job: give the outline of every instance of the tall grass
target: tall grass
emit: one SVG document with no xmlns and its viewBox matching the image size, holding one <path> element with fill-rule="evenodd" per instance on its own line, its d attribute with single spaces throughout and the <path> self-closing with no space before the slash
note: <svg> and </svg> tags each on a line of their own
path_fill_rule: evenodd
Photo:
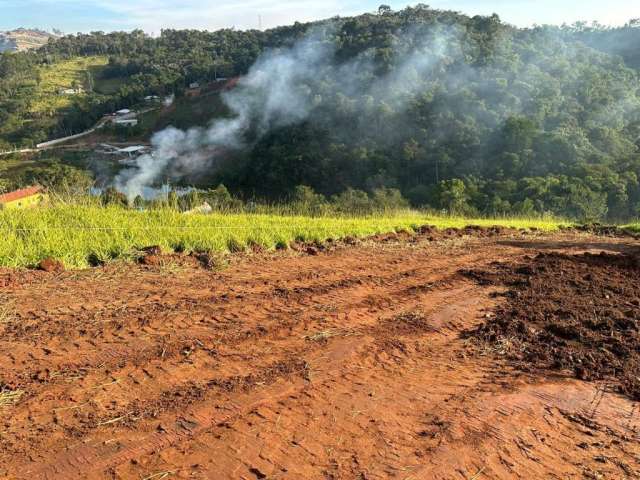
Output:
<svg viewBox="0 0 640 480">
<path fill-rule="evenodd" d="M 49 207 L 26 210 L 0 210 L 0 267 L 24 267 L 36 265 L 42 258 L 52 257 L 63 261 L 67 267 L 82 267 L 119 258 L 132 258 L 140 248 L 157 244 L 167 251 L 236 251 L 254 242 L 268 249 L 295 241 L 321 241 L 352 236 L 358 237 L 387 232 L 414 229 L 427 224 L 443 228 L 477 225 L 487 226 L 496 225 L 519 228 L 557 229 L 562 223 L 554 220 L 506 218 L 498 219 L 469 219 L 451 216 L 436 216 L 410 211 L 358 217 L 315 217 L 282 214 L 283 210 L 273 213 L 216 213 L 209 215 L 187 215 L 171 209 L 151 210 L 142 212 L 114 206 L 105 207 L 89 204 L 55 204 Z"/>
<path fill-rule="evenodd" d="M 627 230 L 631 231 L 631 232 L 640 234 L 640 220 L 639 222 L 633 223 L 624 227 Z"/>
</svg>

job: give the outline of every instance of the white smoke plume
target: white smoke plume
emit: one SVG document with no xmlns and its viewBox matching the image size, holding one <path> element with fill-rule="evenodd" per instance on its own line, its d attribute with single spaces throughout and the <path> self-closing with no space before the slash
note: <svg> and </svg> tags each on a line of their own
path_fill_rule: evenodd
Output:
<svg viewBox="0 0 640 480">
<path fill-rule="evenodd" d="M 328 61 L 332 52 L 330 44 L 319 41 L 317 35 L 312 35 L 289 49 L 269 52 L 262 56 L 232 91 L 224 93 L 222 98 L 232 113 L 232 118 L 218 119 L 208 128 L 195 128 L 183 131 L 170 127 L 152 136 L 153 153 L 139 157 L 134 167 L 121 171 L 115 179 L 114 185 L 131 199 L 142 193 L 145 187 L 154 184 L 166 175 L 176 177 L 189 173 L 196 172 L 211 163 L 211 156 L 215 155 L 216 149 L 238 149 L 247 145 L 246 135 L 251 128 L 259 137 L 273 128 L 281 127 L 301 121 L 307 117 L 312 107 L 311 91 L 306 85 L 320 66 Z"/>
<path fill-rule="evenodd" d="M 233 90 L 223 94 L 222 99 L 232 114 L 230 118 L 216 120 L 207 128 L 193 128 L 185 132 L 171 127 L 152 136 L 153 153 L 139 157 L 134 167 L 121 171 L 114 180 L 115 187 L 131 199 L 143 192 L 145 188 L 163 180 L 165 175 L 175 181 L 186 175 L 213 168 L 217 151 L 246 148 L 272 130 L 301 122 L 309 118 L 314 108 L 323 101 L 323 96 L 337 98 L 343 91 L 348 97 L 357 94 L 362 100 L 361 105 L 354 108 L 364 108 L 367 98 L 373 98 L 393 105 L 396 110 L 403 106 L 420 85 L 420 80 L 443 61 L 459 54 L 450 50 L 458 42 L 449 41 L 459 34 L 451 29 L 408 33 L 415 37 L 415 42 L 409 51 L 394 51 L 399 68 L 394 69 L 395 73 L 381 76 L 375 74 L 374 61 L 368 51 L 347 62 L 336 64 L 334 56 L 334 43 L 331 38 L 331 26 L 325 29 L 313 31 L 291 47 L 269 51 L 262 55 Z M 320 85 L 320 79 L 334 79 L 331 85 Z"/>
<path fill-rule="evenodd" d="M 170 95 L 169 95 L 163 99 L 163 106 L 166 108 L 172 106 L 175 100 L 175 96 L 176 95 L 172 94 Z"/>
</svg>

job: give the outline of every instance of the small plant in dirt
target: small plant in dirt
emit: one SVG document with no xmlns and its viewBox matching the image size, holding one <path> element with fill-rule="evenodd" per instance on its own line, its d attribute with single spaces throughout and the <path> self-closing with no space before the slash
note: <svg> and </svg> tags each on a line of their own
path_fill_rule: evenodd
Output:
<svg viewBox="0 0 640 480">
<path fill-rule="evenodd" d="M 239 240 L 236 238 L 231 237 L 227 242 L 227 248 L 230 253 L 239 253 L 244 252 L 246 248 L 244 244 Z"/>
<path fill-rule="evenodd" d="M 0 324 L 9 323 L 14 318 L 15 314 L 15 307 L 14 302 L 5 296 L 0 296 Z"/>
<path fill-rule="evenodd" d="M 306 334 L 303 338 L 308 341 L 317 342 L 321 343 L 325 342 L 330 338 L 337 335 L 337 333 L 331 330 L 326 330 L 307 335 Z"/>
<path fill-rule="evenodd" d="M 4 407 L 7 406 L 12 405 L 18 402 L 24 393 L 23 391 L 19 390 L 0 389 L 0 407 Z"/>
<path fill-rule="evenodd" d="M 229 260 L 221 252 L 209 251 L 205 251 L 203 252 L 198 252 L 194 253 L 194 257 L 198 260 L 203 267 L 207 269 L 216 271 L 225 269 L 229 264 Z"/>
</svg>

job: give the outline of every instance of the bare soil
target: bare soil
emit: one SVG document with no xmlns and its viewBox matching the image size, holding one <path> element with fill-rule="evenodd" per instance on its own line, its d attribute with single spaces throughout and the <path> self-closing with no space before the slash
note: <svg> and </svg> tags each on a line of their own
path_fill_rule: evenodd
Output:
<svg viewBox="0 0 640 480">
<path fill-rule="evenodd" d="M 0 392 L 15 392 L 0 408 L 0 479 L 388 479 L 636 478 L 640 477 L 640 426 L 632 370 L 636 356 L 638 271 L 632 264 L 638 248 L 638 240 L 571 232 L 550 236 L 495 229 L 440 232 L 427 228 L 419 235 L 384 235 L 363 242 L 351 240 L 275 253 L 247 253 L 231 257 L 226 266 L 201 256 L 163 256 L 139 265 L 113 264 L 83 271 L 0 271 Z M 524 332 L 509 330 L 518 322 L 525 326 Z"/>
<path fill-rule="evenodd" d="M 497 284 L 509 287 L 506 304 L 500 306 L 487 322 L 473 333 L 481 339 L 502 350 L 522 368 L 527 371 L 545 366 L 549 368 L 573 371 L 576 377 L 585 380 L 609 380 L 614 388 L 640 402 L 640 249 L 637 253 L 615 254 L 610 253 L 571 255 L 560 253 L 541 253 L 519 265 L 497 264 L 487 271 L 472 271 L 467 274 L 482 284 Z"/>
</svg>

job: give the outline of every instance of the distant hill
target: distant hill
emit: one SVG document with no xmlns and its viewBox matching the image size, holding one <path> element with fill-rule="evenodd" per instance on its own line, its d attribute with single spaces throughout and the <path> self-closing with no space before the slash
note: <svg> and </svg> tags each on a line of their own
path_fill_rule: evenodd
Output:
<svg viewBox="0 0 640 480">
<path fill-rule="evenodd" d="M 141 31 L 64 35 L 36 50 L 0 56 L 0 150 L 28 146 L 88 129 L 104 115 L 122 109 L 145 109 L 147 96 L 175 95 L 174 110 L 162 118 L 142 117 L 138 131 L 116 132 L 124 138 L 166 126 L 188 129 L 199 123 L 204 128 L 187 132 L 169 130 L 155 138 L 172 143 L 162 163 L 154 162 L 154 179 L 170 176 L 173 184 L 191 185 L 195 175 L 209 186 L 223 185 L 245 197 L 278 201 L 305 191 L 303 202 L 314 205 L 318 197 L 298 187 L 306 186 L 327 197 L 341 196 L 357 206 L 369 193 L 392 197 L 401 193 L 413 205 L 471 215 L 558 215 L 592 221 L 637 218 L 640 213 L 640 73 L 637 52 L 640 30 L 634 20 L 620 29 L 581 26 L 521 28 L 502 22 L 498 16 L 470 16 L 420 5 L 395 12 L 382 7 L 379 12 L 264 30 L 163 30 L 160 36 L 150 36 Z M 214 104 L 214 96 L 194 97 L 190 84 L 213 85 L 220 78 L 245 77 L 236 88 Z M 82 93 L 67 95 L 63 90 L 82 87 Z"/>
<path fill-rule="evenodd" d="M 57 38 L 56 35 L 37 29 L 30 29 L 21 28 L 6 32 L 0 32 L 0 52 L 11 51 L 23 51 L 38 48 L 46 44 L 50 38 Z"/>
</svg>

